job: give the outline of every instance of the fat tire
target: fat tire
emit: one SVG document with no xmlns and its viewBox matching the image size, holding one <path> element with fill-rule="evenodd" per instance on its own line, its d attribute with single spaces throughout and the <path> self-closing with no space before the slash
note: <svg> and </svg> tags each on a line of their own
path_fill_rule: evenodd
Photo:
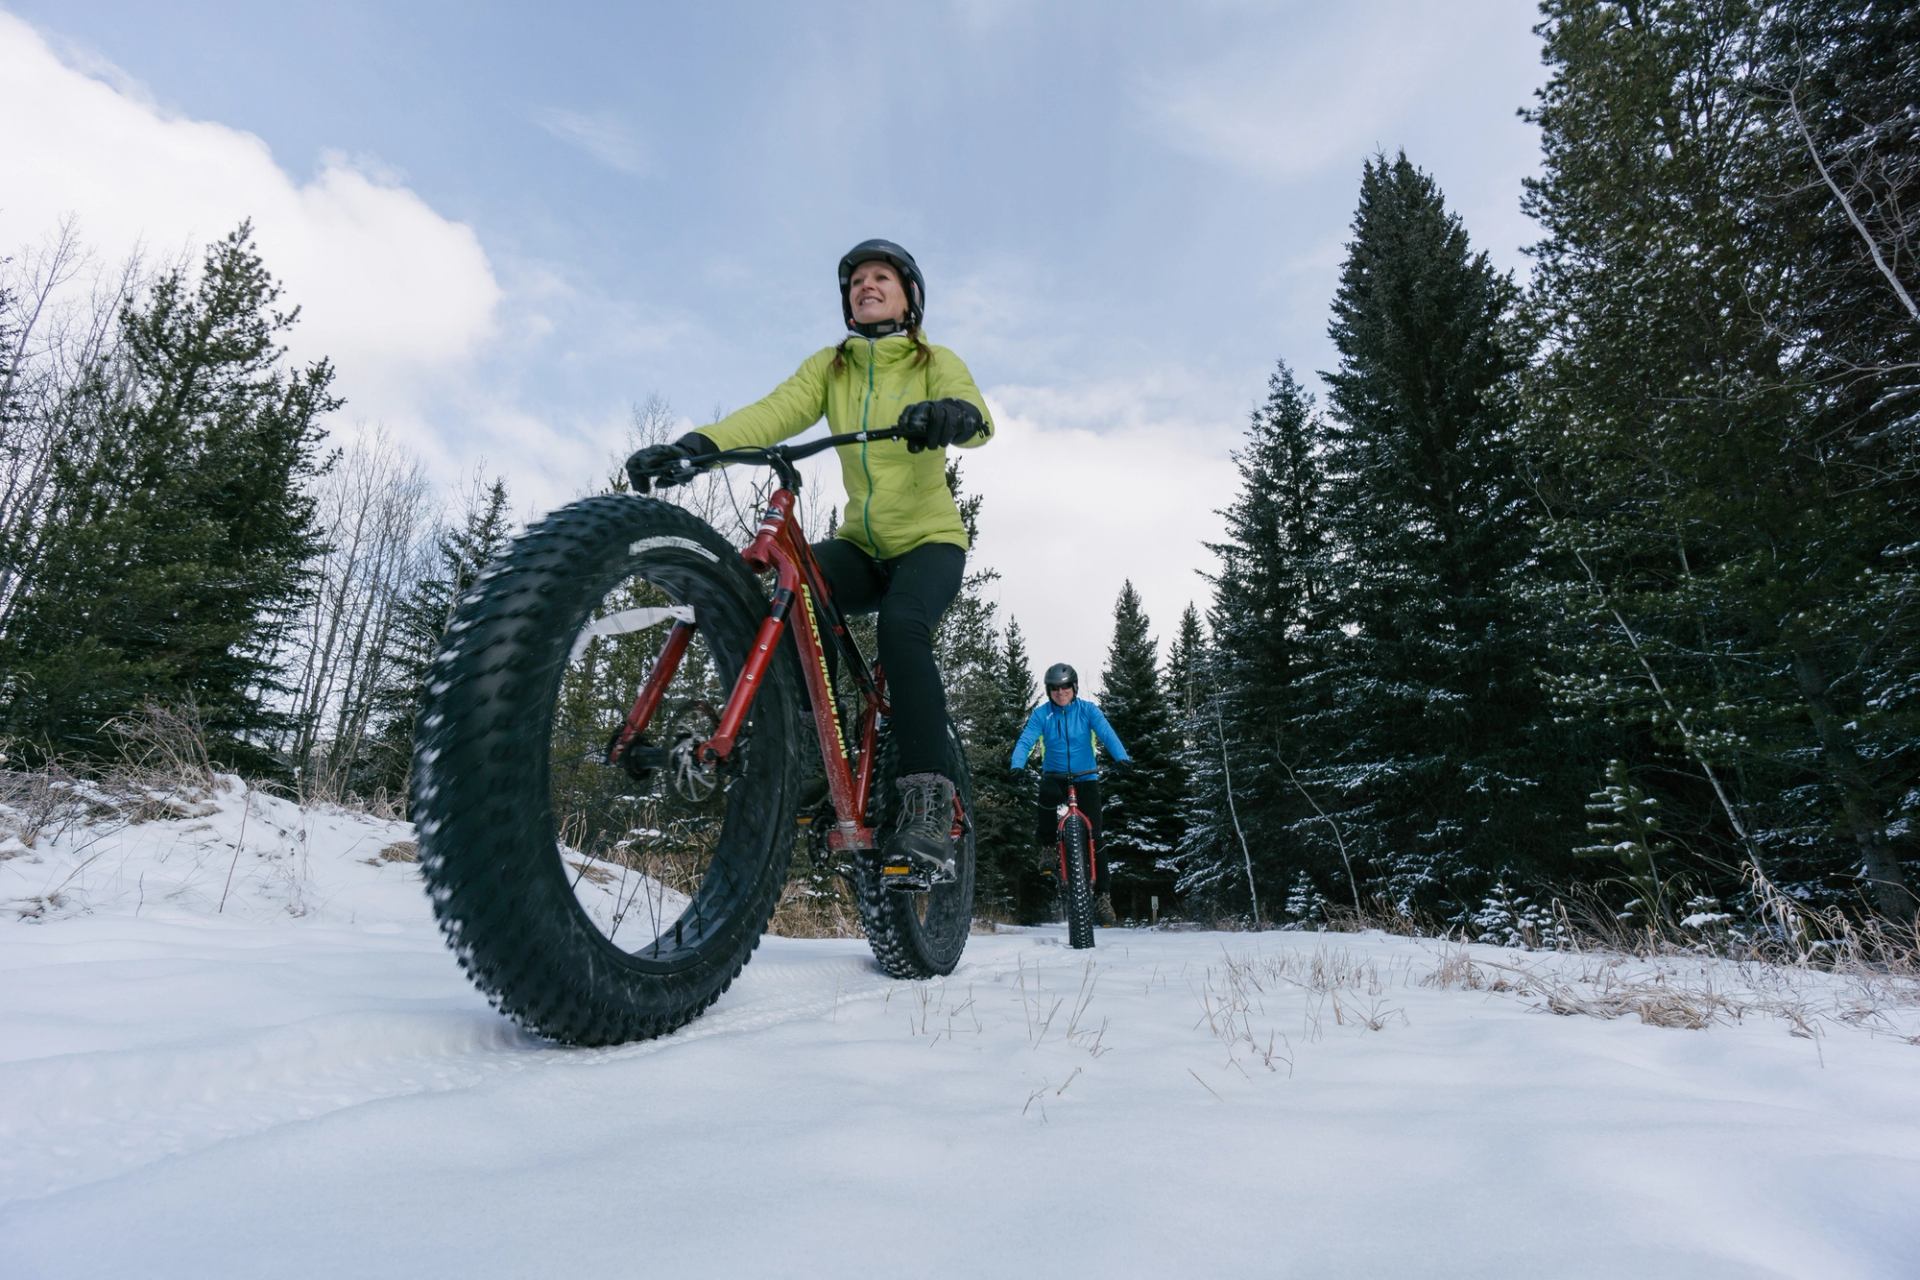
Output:
<svg viewBox="0 0 1920 1280">
<path fill-rule="evenodd" d="M 902 979 L 923 979 L 950 974 L 958 963 L 971 929 L 975 881 L 976 828 L 970 775 L 959 739 L 949 725 L 947 776 L 953 781 L 964 815 L 964 833 L 955 843 L 956 880 L 919 894 L 887 887 L 880 872 L 878 856 L 869 854 L 856 857 L 853 879 L 859 916 L 876 960 L 886 975 Z M 883 842 L 897 815 L 897 757 L 888 734 L 881 743 L 873 795 L 873 829 Z"/>
<path fill-rule="evenodd" d="M 1076 814 L 1070 814 L 1061 826 L 1061 842 L 1066 868 L 1065 894 L 1069 946 L 1074 949 L 1088 949 L 1094 946 L 1095 913 L 1089 863 L 1089 833 L 1085 820 Z"/>
<path fill-rule="evenodd" d="M 777 655 L 754 708 L 752 742 L 729 794 L 691 941 L 650 942 L 642 955 L 622 950 L 596 927 L 575 897 L 558 849 L 549 774 L 555 704 L 572 642 L 593 609 L 617 583 L 640 572 L 695 608 L 698 630 L 730 685 L 768 605 L 762 588 L 732 548 L 703 522 L 675 506 L 638 496 L 604 495 L 562 507 L 518 538 L 462 600 L 438 656 L 416 730 L 412 796 L 424 877 L 440 929 L 472 981 L 500 1010 L 533 1033 L 572 1045 L 608 1045 L 659 1036 L 685 1024 L 717 999 L 748 961 L 773 912 L 788 870 L 795 790 L 792 704 L 798 699 L 798 672 L 785 645 Z"/>
</svg>

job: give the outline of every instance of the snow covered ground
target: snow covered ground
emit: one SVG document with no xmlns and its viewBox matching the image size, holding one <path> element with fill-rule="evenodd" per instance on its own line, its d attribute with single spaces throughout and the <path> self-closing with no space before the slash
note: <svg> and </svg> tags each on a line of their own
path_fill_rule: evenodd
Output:
<svg viewBox="0 0 1920 1280">
<path fill-rule="evenodd" d="M 1535 955 L 1370 935 L 1101 930 L 1093 953 L 1069 951 L 1058 927 L 976 936 L 951 980 L 913 985 L 879 977 L 862 942 L 770 939 L 715 1009 L 672 1038 L 610 1050 L 559 1050 L 514 1031 L 467 984 L 434 931 L 401 826 L 229 789 L 168 819 L 66 823 L 25 844 L 0 836 L 0 1277 L 132 1276 L 959 1275 L 1913 1277 L 1920 1271 L 1920 1004 L 1910 986 L 1704 964 Z"/>
</svg>

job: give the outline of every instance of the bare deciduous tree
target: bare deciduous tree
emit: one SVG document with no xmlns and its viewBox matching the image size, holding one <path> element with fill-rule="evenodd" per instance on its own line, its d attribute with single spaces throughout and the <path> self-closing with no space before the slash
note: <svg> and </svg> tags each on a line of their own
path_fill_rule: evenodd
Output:
<svg viewBox="0 0 1920 1280">
<path fill-rule="evenodd" d="M 285 750 L 301 771 L 308 791 L 323 794 L 337 793 L 366 739 L 397 605 L 426 569 L 434 518 L 431 489 L 419 462 L 380 430 L 350 448 L 323 482 L 318 498 L 329 547 L 314 566 L 317 585 L 305 619 L 286 650 L 286 665 L 294 691 L 297 733 Z"/>
<path fill-rule="evenodd" d="M 91 451 L 102 409 L 116 404 L 127 392 L 125 368 L 117 358 L 120 338 L 118 319 L 123 304 L 137 294 L 148 275 L 137 253 L 112 270 L 100 270 L 80 240 L 75 222 L 68 218 L 43 243 L 0 265 L 0 289 L 5 305 L 0 320 L 6 350 L 0 353 L 0 627 L 2 631 L 23 583 L 30 575 L 39 551 L 45 508 L 57 463 L 81 464 Z"/>
</svg>

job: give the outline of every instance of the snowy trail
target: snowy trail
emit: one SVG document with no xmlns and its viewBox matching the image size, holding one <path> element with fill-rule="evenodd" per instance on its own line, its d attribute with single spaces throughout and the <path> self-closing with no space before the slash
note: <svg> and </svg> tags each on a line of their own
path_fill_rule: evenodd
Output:
<svg viewBox="0 0 1920 1280">
<path fill-rule="evenodd" d="M 523 1034 L 459 985 L 443 1000 L 397 1002 L 393 986 L 420 984 L 449 966 L 436 937 L 429 945 L 387 949 L 360 945 L 350 967 L 380 982 L 363 992 L 333 990 L 342 1006 L 164 1044 L 89 1049 L 0 1063 L 0 1096 L 45 1099 L 45 1106 L 0 1112 L 0 1202 L 50 1194 L 222 1142 L 354 1107 L 416 1095 L 472 1089 L 503 1073 L 574 1068 L 603 1058 L 633 1059 L 712 1037 L 748 1034 L 785 1022 L 823 1017 L 848 1002 L 889 998 L 898 988 L 859 953 L 784 952 L 778 940 L 764 947 L 714 1009 L 673 1036 L 649 1043 L 595 1051 L 560 1049 Z M 125 996 L 128 1005 L 115 1018 L 131 1020 L 155 984 L 172 991 L 231 981 L 233 935 L 211 951 L 187 937 L 131 947 L 123 926 L 115 929 L 120 958 L 64 967 L 63 978 L 78 978 L 99 992 Z M 239 1004 L 265 1014 L 300 1008 L 285 987 L 283 970 L 302 963 L 304 951 L 276 945 L 272 936 L 243 944 L 262 983 Z M 19 993 L 31 1007 L 34 987 L 31 973 L 15 973 Z M 48 1024 L 61 1017 L 56 1010 L 41 1008 Z"/>
<path fill-rule="evenodd" d="M 1102 930 L 1093 953 L 1068 951 L 1057 927 L 974 936 L 959 971 L 943 982 L 894 983 L 878 974 L 863 942 L 768 939 L 720 1004 L 672 1038 L 606 1050 L 561 1050 L 522 1035 L 485 1006 L 438 940 L 413 868 L 368 856 L 406 831 L 330 813 L 308 818 L 256 797 L 246 838 L 231 795 L 216 814 L 58 841 L 0 864 L 0 903 L 37 903 L 58 882 L 63 903 L 29 922 L 0 916 L 0 1276 L 13 1280 L 132 1276 L 493 1277 L 670 1270 L 684 1275 L 1043 1275 L 1480 1276 L 1548 1270 L 1557 1277 L 1911 1277 L 1920 1240 L 1920 999 L 1910 990 L 1709 964 L 1521 954 L 1370 935 Z M 1630 988 L 1713 992 L 1722 1010 L 1703 1031 L 1545 1013 L 1541 994 L 1489 988 L 1525 970 L 1590 995 Z M 224 913 L 209 872 L 240 867 Z"/>
</svg>

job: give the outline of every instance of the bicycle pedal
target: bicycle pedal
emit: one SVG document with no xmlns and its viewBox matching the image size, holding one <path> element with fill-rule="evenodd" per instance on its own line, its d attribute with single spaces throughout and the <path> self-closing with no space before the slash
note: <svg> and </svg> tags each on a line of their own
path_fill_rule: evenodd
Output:
<svg viewBox="0 0 1920 1280">
<path fill-rule="evenodd" d="M 950 860 L 936 867 L 910 860 L 883 860 L 879 868 L 883 884 L 887 889 L 904 892 L 925 892 L 939 884 L 953 883 L 958 877 L 954 865 Z"/>
</svg>

